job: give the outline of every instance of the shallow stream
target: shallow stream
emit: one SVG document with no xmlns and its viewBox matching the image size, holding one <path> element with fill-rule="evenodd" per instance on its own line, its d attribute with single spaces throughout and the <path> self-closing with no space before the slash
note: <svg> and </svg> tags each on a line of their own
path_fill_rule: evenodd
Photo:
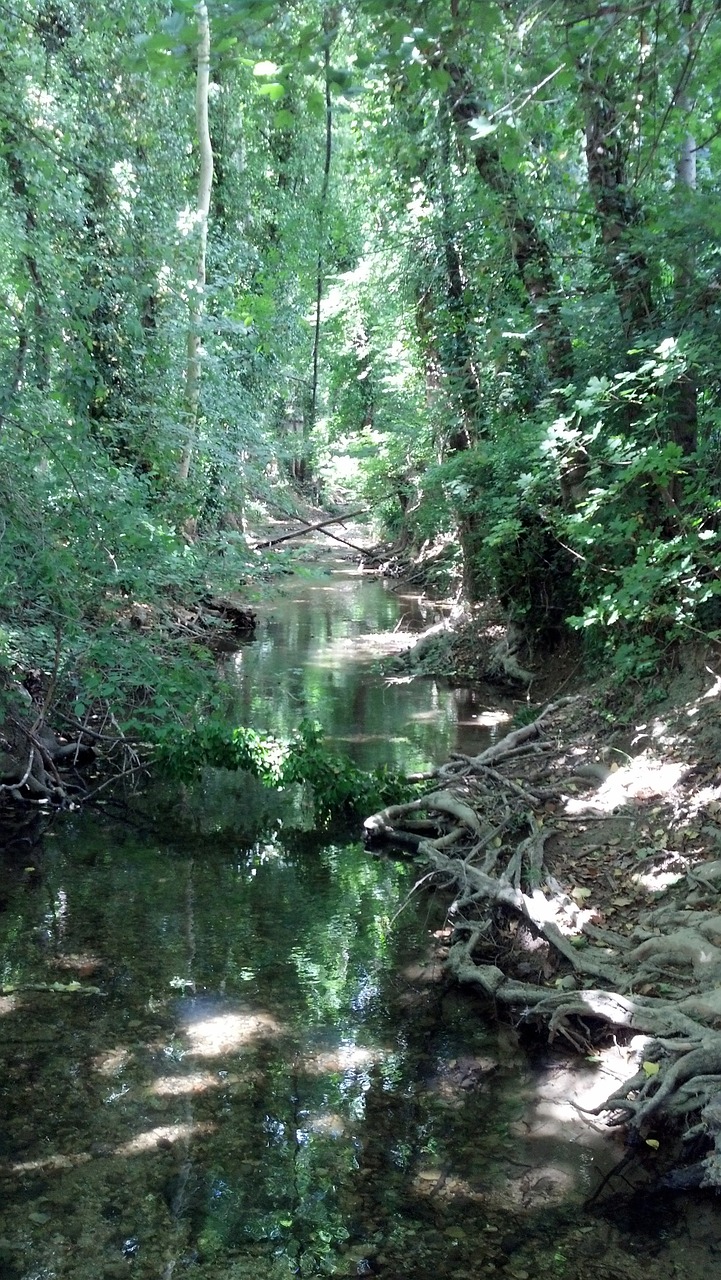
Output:
<svg viewBox="0 0 721 1280">
<path fill-rule="evenodd" d="M 302 806 L 285 806 L 268 828 L 276 801 L 246 779 L 214 772 L 184 797 L 160 797 L 124 819 L 67 815 L 42 832 L 21 832 L 0 875 L 0 1061 L 3 1121 L 0 1136 L 0 1277 L 4 1280 L 274 1280 L 291 1275 L 382 1276 L 389 1280 L 469 1280 L 480 1276 L 639 1277 L 658 1270 L 695 1280 L 718 1273 L 719 1217 L 712 1205 L 633 1194 L 614 1180 L 589 1210 L 584 1205 L 624 1152 L 567 1105 L 569 1069 L 559 1056 L 528 1057 L 513 1031 L 491 1022 L 473 1000 L 445 985 L 440 968 L 446 923 L 439 908 L 410 892 L 415 874 L 407 864 L 369 857 L 352 834 L 333 842 L 304 827 Z M 293 579 L 261 620 L 258 639 L 227 662 L 227 710 L 237 721 L 284 733 L 309 713 L 361 763 L 423 768 L 454 748 L 477 751 L 503 728 L 513 707 L 499 706 L 491 690 L 459 693 L 432 682 L 383 677 L 377 659 L 402 644 L 399 631 L 434 621 L 420 603 L 337 565 L 321 576 Z M 589 1099 L 610 1091 L 588 1063 Z"/>
</svg>

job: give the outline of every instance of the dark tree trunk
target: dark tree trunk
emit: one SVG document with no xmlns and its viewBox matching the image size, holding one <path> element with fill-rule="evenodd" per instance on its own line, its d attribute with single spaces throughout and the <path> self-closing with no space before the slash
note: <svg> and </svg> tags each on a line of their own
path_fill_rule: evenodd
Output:
<svg viewBox="0 0 721 1280">
<path fill-rule="evenodd" d="M 482 181 L 499 199 L 508 228 L 512 256 L 519 277 L 532 308 L 545 348 L 550 377 L 557 383 L 567 383 L 573 374 L 573 353 L 570 335 L 562 315 L 559 292 L 553 268 L 550 247 L 533 218 L 521 208 L 514 176 L 504 167 L 498 146 L 491 136 L 475 140 L 472 135 L 472 122 L 484 113 L 473 87 L 463 68 L 451 62 L 446 62 L 443 67 L 451 77 L 450 107 L 453 120 L 464 142 L 472 153 L 476 169 Z"/>
<path fill-rule="evenodd" d="M 647 329 L 653 315 L 653 302 L 649 266 L 646 254 L 634 233 L 641 220 L 641 210 L 629 184 L 616 104 L 616 95 L 612 78 L 594 81 L 592 67 L 581 67 L 586 123 L 586 153 L 589 185 L 593 200 L 607 267 L 619 308 L 625 338 L 630 342 Z"/>
</svg>

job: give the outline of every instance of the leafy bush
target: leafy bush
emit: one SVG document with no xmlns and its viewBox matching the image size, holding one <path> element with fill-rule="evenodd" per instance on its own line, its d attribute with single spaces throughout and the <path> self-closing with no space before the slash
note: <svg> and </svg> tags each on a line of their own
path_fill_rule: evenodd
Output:
<svg viewBox="0 0 721 1280">
<path fill-rule="evenodd" d="M 363 816 L 391 803 L 398 803 L 418 793 L 418 787 L 402 775 L 381 767 L 368 771 L 360 769 L 346 756 L 332 753 L 324 746 L 322 729 L 316 721 L 303 720 L 288 742 L 244 727 L 231 728 L 219 721 L 207 720 L 179 734 L 166 732 L 157 738 L 156 762 L 166 774 L 181 781 L 194 780 L 206 767 L 245 771 L 269 787 L 281 790 L 298 783 L 311 788 L 318 825 L 326 825 L 335 820 Z"/>
</svg>

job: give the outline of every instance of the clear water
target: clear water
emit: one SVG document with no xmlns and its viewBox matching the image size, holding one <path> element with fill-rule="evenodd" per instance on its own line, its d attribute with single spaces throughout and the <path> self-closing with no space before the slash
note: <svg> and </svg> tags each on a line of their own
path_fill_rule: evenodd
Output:
<svg viewBox="0 0 721 1280">
<path fill-rule="evenodd" d="M 511 1030 L 490 1024 L 475 1002 L 444 984 L 440 965 L 445 923 L 426 898 L 412 897 L 413 868 L 369 857 L 350 832 L 341 843 L 292 827 L 288 814 L 262 839 L 253 834 L 277 802 L 244 780 L 214 773 L 194 795 L 166 797 L 162 824 L 139 810 L 115 822 L 93 813 L 9 833 L 0 880 L 0 1089 L 0 1277 L 4 1280 L 171 1280 L 273 1280 L 293 1274 L 464 1280 L 477 1276 L 641 1277 L 662 1266 L 689 1279 L 717 1274 L 718 1212 L 701 1201 L 690 1211 L 650 1195 L 643 1203 L 623 1198 L 625 1217 L 581 1205 L 623 1152 L 587 1125 L 573 1127 L 560 1107 L 564 1066 L 551 1056 L 529 1063 Z M 254 645 L 244 649 L 229 678 L 228 706 L 250 709 L 258 727 L 283 729 L 302 708 L 326 717 L 326 729 L 362 756 L 423 765 L 453 746 L 456 696 L 438 686 L 387 685 L 373 666 L 379 645 L 366 637 L 391 631 L 404 605 L 376 582 L 342 579 L 337 599 L 311 582 L 294 583 Z M 472 722 L 461 729 L 477 743 L 495 727 Z M 480 693 L 466 719 L 489 710 Z"/>
<path fill-rule="evenodd" d="M 273 603 L 259 610 L 259 638 L 242 649 L 227 663 L 231 689 L 228 714 L 240 723 L 257 725 L 282 735 L 292 730 L 304 714 L 318 720 L 331 740 L 367 768 L 380 763 L 414 772 L 446 759 L 452 749 L 475 754 L 489 744 L 510 720 L 515 706 L 510 702 L 501 705 L 495 689 L 454 689 L 442 681 L 383 675 L 383 660 L 407 648 L 415 633 L 441 618 L 434 605 L 414 596 L 397 594 L 386 582 L 353 574 L 342 562 L 319 576 L 290 580 Z"/>
</svg>

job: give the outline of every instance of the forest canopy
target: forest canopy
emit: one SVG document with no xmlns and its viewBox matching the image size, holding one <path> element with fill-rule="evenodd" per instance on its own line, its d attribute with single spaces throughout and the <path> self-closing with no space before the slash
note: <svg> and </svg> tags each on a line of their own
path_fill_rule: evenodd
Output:
<svg viewBox="0 0 721 1280">
<path fill-rule="evenodd" d="M 0 7 L 1 255 L 0 372 L 0 658 L 6 690 L 29 672 L 39 672 L 46 703 L 61 697 L 79 721 L 98 704 L 120 708 L 129 731 L 181 721 L 208 692 L 198 658 L 178 629 L 178 608 L 213 590 L 261 582 L 268 563 L 252 551 L 246 530 L 263 503 L 290 510 L 294 492 L 332 509 L 345 500 L 370 499 L 383 536 L 417 560 L 432 547 L 436 587 L 459 587 L 470 601 L 497 596 L 507 620 L 540 645 L 570 628 L 623 676 L 648 674 L 679 639 L 721 634 L 719 564 L 719 202 L 721 29 L 715 0 L 581 4 L 579 0 L 419 0 L 277 5 L 261 0 L 179 0 L 174 4 L 21 1 Z M 151 634 L 133 621 L 148 606 L 161 623 Z"/>
</svg>

